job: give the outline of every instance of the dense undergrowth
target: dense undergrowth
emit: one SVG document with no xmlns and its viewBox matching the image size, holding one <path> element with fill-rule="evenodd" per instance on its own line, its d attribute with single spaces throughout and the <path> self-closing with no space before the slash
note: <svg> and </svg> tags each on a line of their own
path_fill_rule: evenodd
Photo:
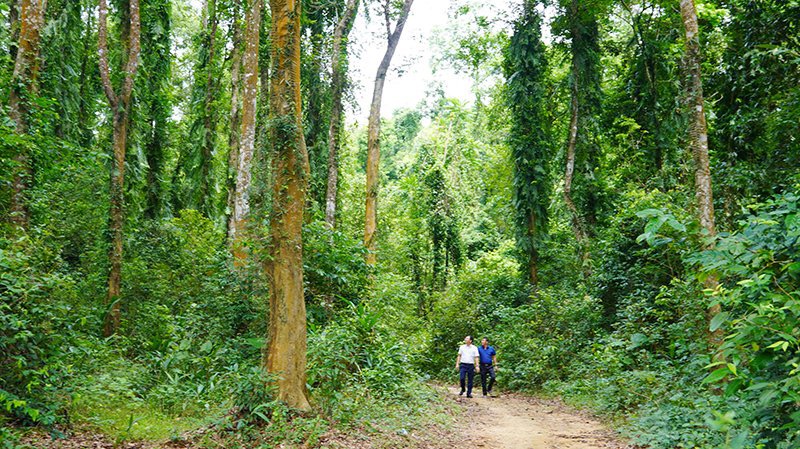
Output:
<svg viewBox="0 0 800 449">
<path fill-rule="evenodd" d="M 309 388 L 316 412 L 301 416 L 273 398 L 270 379 L 261 368 L 266 308 L 261 278 L 254 267 L 234 272 L 222 238 L 212 223 L 193 211 L 184 211 L 179 217 L 148 228 L 131 244 L 130 252 L 139 255 L 126 265 L 127 294 L 121 299 L 125 317 L 122 333 L 105 339 L 99 337 L 105 310 L 94 298 L 92 268 L 63 259 L 55 242 L 32 236 L 15 241 L 3 240 L 0 252 L 2 306 L 0 340 L 3 356 L 0 366 L 3 447 L 15 447 L 16 434 L 30 424 L 43 427 L 55 437 L 65 437 L 74 432 L 93 428 L 116 441 L 137 440 L 164 441 L 188 438 L 211 445 L 225 442 L 226 447 L 269 447 L 282 442 L 315 444 L 324 433 L 336 430 L 398 431 L 435 423 L 449 412 L 436 391 L 424 384 L 426 376 L 412 368 L 416 349 L 401 340 L 399 328 L 409 324 L 408 306 L 393 295 L 378 291 L 369 302 L 364 301 L 368 273 L 359 244 L 322 226 L 310 224 L 308 234 L 318 237 L 307 242 L 307 272 L 310 283 L 323 289 L 309 288 Z M 326 258 L 315 257 L 332 241 L 341 252 L 325 252 Z M 397 321 L 382 319 L 389 316 L 406 317 Z"/>
<path fill-rule="evenodd" d="M 547 285 L 534 292 L 525 290 L 509 247 L 486 253 L 461 273 L 448 298 L 440 304 L 431 341 L 434 366 L 442 377 L 449 375 L 453 342 L 451 336 L 472 333 L 490 338 L 499 351 L 499 384 L 506 388 L 560 396 L 575 404 L 586 406 L 618 423 L 632 442 L 653 448 L 793 448 L 800 444 L 800 411 L 798 407 L 800 298 L 800 213 L 797 188 L 767 201 L 749 206 L 735 230 L 718 235 L 714 249 L 698 252 L 690 217 L 666 195 L 658 193 L 633 194 L 592 249 L 595 263 L 589 276 Z M 721 350 L 725 361 L 711 361 L 715 349 L 708 344 L 708 331 L 720 330 L 725 337 Z M 556 252 L 546 255 L 554 271 L 571 269 L 560 264 L 572 259 Z M 715 302 L 724 310 L 707 325 L 704 310 Z M 718 276 L 720 289 L 703 292 L 703 280 L 708 276 Z"/>
</svg>

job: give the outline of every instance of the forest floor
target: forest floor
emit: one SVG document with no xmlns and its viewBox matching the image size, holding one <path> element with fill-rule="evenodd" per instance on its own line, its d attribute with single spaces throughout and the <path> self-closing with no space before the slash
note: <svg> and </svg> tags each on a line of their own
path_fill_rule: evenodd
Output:
<svg viewBox="0 0 800 449">
<path fill-rule="evenodd" d="M 480 394 L 480 386 L 473 399 L 457 396 L 458 389 L 454 387 L 448 389 L 455 399 L 467 408 L 456 426 L 455 432 L 462 435 L 471 435 L 468 440 L 474 446 L 495 449 L 584 449 L 607 448 L 620 449 L 633 447 L 622 442 L 614 433 L 588 414 L 568 407 L 558 400 L 544 399 L 510 393 L 495 397 L 482 398 Z"/>
<path fill-rule="evenodd" d="M 433 425 L 401 432 L 373 428 L 369 431 L 354 429 L 344 432 L 330 430 L 314 447 L 337 449 L 374 449 L 393 448 L 448 449 L 458 447 L 471 447 L 497 449 L 634 449 L 622 441 L 610 430 L 588 413 L 570 408 L 558 400 L 537 398 L 508 392 L 495 397 L 483 398 L 478 392 L 473 399 L 459 396 L 457 388 L 437 386 L 447 400 L 456 403 L 463 410 L 452 415 L 452 425 Z M 69 439 L 53 440 L 41 433 L 30 434 L 24 441 L 33 448 L 60 449 L 130 449 L 191 448 L 210 447 L 192 442 L 193 438 L 178 442 L 119 442 L 115 444 L 106 437 L 96 433 L 78 431 Z M 283 448 L 304 448 L 309 446 L 279 445 Z M 211 447 L 227 447 L 225 443 L 219 442 Z"/>
</svg>

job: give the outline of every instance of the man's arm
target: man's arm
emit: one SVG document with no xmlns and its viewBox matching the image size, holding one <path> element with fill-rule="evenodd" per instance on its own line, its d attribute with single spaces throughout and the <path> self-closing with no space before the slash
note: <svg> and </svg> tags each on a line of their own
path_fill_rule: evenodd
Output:
<svg viewBox="0 0 800 449">
<path fill-rule="evenodd" d="M 476 371 L 476 372 L 480 372 L 480 358 L 479 354 L 475 356 L 474 360 L 474 364 Z M 476 353 L 478 352 L 477 350 Z"/>
<path fill-rule="evenodd" d="M 457 354 L 456 364 L 455 366 L 457 370 L 458 369 L 459 369 L 461 358 L 461 356 L 460 351 L 458 355 Z"/>
<path fill-rule="evenodd" d="M 492 354 L 492 359 L 494 368 L 497 369 L 497 358 L 495 353 L 493 356 Z"/>
</svg>

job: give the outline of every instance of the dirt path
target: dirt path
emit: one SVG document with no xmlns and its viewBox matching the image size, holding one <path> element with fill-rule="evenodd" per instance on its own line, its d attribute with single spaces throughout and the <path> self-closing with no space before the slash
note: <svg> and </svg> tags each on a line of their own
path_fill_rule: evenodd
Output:
<svg viewBox="0 0 800 449">
<path fill-rule="evenodd" d="M 477 446 L 495 449 L 582 449 L 611 448 L 620 449 L 629 447 L 618 440 L 613 433 L 596 420 L 587 415 L 568 408 L 559 402 L 532 398 L 513 394 L 490 398 L 482 398 L 479 393 L 472 399 L 457 396 L 458 390 L 450 387 L 450 392 L 467 410 L 462 419 L 463 425 L 457 425 L 457 432 L 464 434 L 474 432 L 475 436 L 469 439 Z"/>
</svg>

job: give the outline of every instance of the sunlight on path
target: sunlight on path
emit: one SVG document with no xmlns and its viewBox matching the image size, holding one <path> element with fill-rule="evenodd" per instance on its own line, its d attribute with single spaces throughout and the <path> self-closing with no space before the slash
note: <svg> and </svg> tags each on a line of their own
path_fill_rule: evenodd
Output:
<svg viewBox="0 0 800 449">
<path fill-rule="evenodd" d="M 616 440 L 611 431 L 595 420 L 578 412 L 568 409 L 556 401 L 550 401 L 516 395 L 506 395 L 495 398 L 483 398 L 478 395 L 473 399 L 458 397 L 456 388 L 450 388 L 449 392 L 455 397 L 457 401 L 468 408 L 462 425 L 470 427 L 476 436 L 471 440 L 476 446 L 503 449 L 567 449 L 624 448 L 629 447 Z"/>
</svg>

